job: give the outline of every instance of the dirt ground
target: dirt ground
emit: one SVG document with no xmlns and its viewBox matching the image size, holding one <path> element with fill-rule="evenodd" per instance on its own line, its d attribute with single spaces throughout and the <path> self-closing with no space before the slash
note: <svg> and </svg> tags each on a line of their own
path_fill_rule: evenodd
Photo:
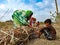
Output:
<svg viewBox="0 0 60 45">
<path fill-rule="evenodd" d="M 45 39 L 44 35 L 43 34 L 40 38 L 36 39 L 30 41 L 27 45 L 60 45 L 60 29 L 59 25 L 55 24 L 53 26 L 55 27 L 57 34 L 56 40 L 50 40 L 50 41 Z"/>
<path fill-rule="evenodd" d="M 56 24 L 52 25 L 55 27 L 57 34 L 57 36 L 56 40 L 50 40 L 50 41 L 45 39 L 44 35 L 41 35 L 41 37 L 33 40 L 27 41 L 29 42 L 25 45 L 60 45 L 60 26 Z M 8 28 L 11 29 L 12 27 L 13 26 L 9 26 L 7 27 L 6 26 L 6 30 Z M 1 25 L 0 27 L 1 29 Z"/>
</svg>

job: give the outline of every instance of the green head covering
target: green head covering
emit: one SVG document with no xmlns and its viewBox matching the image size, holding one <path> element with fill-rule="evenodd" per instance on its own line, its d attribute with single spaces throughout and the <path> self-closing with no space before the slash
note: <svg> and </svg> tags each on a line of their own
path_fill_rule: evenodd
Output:
<svg viewBox="0 0 60 45">
<path fill-rule="evenodd" d="M 31 10 L 27 10 L 26 13 L 26 17 L 28 18 L 32 16 L 33 12 Z"/>
</svg>

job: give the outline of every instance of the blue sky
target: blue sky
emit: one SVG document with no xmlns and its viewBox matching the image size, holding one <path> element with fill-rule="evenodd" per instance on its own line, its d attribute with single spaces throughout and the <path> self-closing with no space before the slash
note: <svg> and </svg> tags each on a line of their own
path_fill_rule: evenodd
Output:
<svg viewBox="0 0 60 45">
<path fill-rule="evenodd" d="M 34 16 L 37 20 L 38 21 L 43 21 L 48 18 L 51 18 L 50 14 L 50 10 L 53 14 L 55 11 L 55 4 L 54 0 L 0 0 L 0 21 L 4 21 L 12 19 L 12 17 L 11 17 L 15 9 L 16 11 L 17 9 L 20 10 L 32 10 L 33 12 L 33 18 Z M 59 9 L 60 9 L 60 5 L 59 4 L 60 4 L 60 0 L 57 0 L 58 2 Z M 7 12 L 7 10 L 8 10 L 8 11 Z M 60 11 L 60 10 L 59 10 L 59 11 Z"/>
</svg>

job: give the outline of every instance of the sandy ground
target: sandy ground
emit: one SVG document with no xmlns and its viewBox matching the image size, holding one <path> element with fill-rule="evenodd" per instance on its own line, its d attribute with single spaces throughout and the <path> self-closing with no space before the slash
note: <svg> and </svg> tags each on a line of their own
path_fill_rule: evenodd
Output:
<svg viewBox="0 0 60 45">
<path fill-rule="evenodd" d="M 50 41 L 46 39 L 45 38 L 43 34 L 40 38 L 36 39 L 30 41 L 27 45 L 60 45 L 60 27 L 59 26 L 55 24 L 54 26 L 56 30 L 57 34 L 56 40 L 50 40 Z"/>
<path fill-rule="evenodd" d="M 53 41 L 49 40 L 51 41 L 45 39 L 44 36 L 41 36 L 41 38 L 33 40 L 30 41 L 29 44 L 26 45 L 60 45 L 60 34 L 57 34 L 57 39 L 55 40 L 51 40 Z"/>
<path fill-rule="evenodd" d="M 41 37 L 30 41 L 25 45 L 60 45 L 60 26 L 56 24 L 52 25 L 55 27 L 57 33 L 57 37 L 56 40 L 54 40 L 50 41 L 45 39 L 44 35 L 41 35 Z M 13 28 L 11 26 L 8 28 Z"/>
</svg>

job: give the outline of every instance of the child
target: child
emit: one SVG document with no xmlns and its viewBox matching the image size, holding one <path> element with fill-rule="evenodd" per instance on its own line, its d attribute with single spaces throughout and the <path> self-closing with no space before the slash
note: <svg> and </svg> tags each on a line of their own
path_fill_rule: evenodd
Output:
<svg viewBox="0 0 60 45">
<path fill-rule="evenodd" d="M 32 17 L 30 19 L 30 24 L 33 28 L 36 22 L 36 18 Z"/>
<path fill-rule="evenodd" d="M 39 20 L 36 24 L 38 25 L 36 25 L 39 29 L 40 22 L 39 24 Z"/>
<path fill-rule="evenodd" d="M 52 21 L 49 19 L 48 19 L 44 21 L 45 27 L 40 31 L 42 35 L 43 32 L 45 36 L 48 40 L 55 40 L 56 38 L 56 31 L 52 25 L 51 26 Z"/>
</svg>

